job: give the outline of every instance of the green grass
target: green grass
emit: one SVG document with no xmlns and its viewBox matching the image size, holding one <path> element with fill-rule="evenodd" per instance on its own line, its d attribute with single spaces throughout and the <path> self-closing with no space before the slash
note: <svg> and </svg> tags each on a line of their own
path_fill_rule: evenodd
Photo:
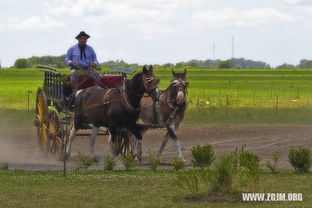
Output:
<svg viewBox="0 0 312 208">
<path fill-rule="evenodd" d="M 250 124 L 275 123 L 284 123 L 303 124 L 312 123 L 312 85 L 312 69 L 281 70 L 271 69 L 231 69 L 227 70 L 211 69 L 188 69 L 187 75 L 190 85 L 187 98 L 189 105 L 186 115 L 185 124 L 196 124 L 200 123 L 217 124 L 227 124 L 246 123 Z M 0 69 L 0 110 L 28 110 L 28 105 L 31 110 L 35 108 L 36 92 L 37 88 L 43 85 L 43 73 L 35 69 Z M 155 73 L 161 80 L 158 88 L 165 89 L 168 85 L 172 77 L 171 69 L 160 68 L 156 68 Z M 68 73 L 68 69 L 61 69 L 61 73 Z M 184 69 L 174 69 L 181 72 Z"/>
<path fill-rule="evenodd" d="M 273 175 L 266 172 L 261 174 L 263 181 L 259 192 L 272 193 L 303 193 L 303 202 L 269 202 L 265 203 L 261 202 L 218 202 L 213 203 L 209 202 L 189 202 L 184 199 L 190 192 L 172 184 L 176 175 L 175 171 L 162 169 L 155 172 L 145 169 L 124 171 L 75 171 L 69 172 L 68 176 L 64 178 L 61 171 L 55 171 L 33 172 L 13 170 L 0 170 L 0 207 L 56 207 L 60 208 L 65 207 L 125 207 L 129 208 L 133 207 L 137 208 L 142 207 L 186 207 L 190 208 L 195 207 L 220 207 L 224 208 L 229 207 L 309 207 L 312 202 L 312 185 L 311 174 L 299 175 L 294 174 L 287 170 L 279 174 Z"/>
</svg>

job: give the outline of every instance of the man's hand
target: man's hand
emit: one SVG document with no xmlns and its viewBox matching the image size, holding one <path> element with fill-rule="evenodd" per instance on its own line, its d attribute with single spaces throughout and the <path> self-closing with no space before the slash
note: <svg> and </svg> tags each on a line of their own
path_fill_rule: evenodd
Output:
<svg viewBox="0 0 312 208">
<path fill-rule="evenodd" d="M 95 62 L 91 62 L 91 65 L 89 66 L 94 67 L 97 65 Z"/>
<path fill-rule="evenodd" d="M 77 62 L 74 62 L 74 61 L 70 63 L 70 66 L 73 66 L 78 67 L 78 66 Z"/>
</svg>

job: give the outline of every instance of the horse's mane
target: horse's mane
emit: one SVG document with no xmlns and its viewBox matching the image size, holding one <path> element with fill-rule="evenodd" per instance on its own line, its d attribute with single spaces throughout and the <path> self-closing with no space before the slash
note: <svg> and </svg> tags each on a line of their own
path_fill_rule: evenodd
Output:
<svg viewBox="0 0 312 208">
<path fill-rule="evenodd" d="M 140 89 L 138 88 L 142 87 L 142 72 L 135 74 L 131 80 L 132 86 L 133 88 Z"/>
</svg>

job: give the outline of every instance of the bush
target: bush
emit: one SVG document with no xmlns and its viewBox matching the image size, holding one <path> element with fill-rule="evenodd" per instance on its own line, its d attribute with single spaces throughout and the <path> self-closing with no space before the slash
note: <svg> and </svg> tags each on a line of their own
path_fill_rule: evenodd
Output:
<svg viewBox="0 0 312 208">
<path fill-rule="evenodd" d="M 259 156 L 251 152 L 250 152 L 243 150 L 239 152 L 239 166 L 242 167 L 247 168 L 249 171 L 258 172 L 260 168 L 260 161 Z"/>
<path fill-rule="evenodd" d="M 14 66 L 16 67 L 14 68 L 27 68 L 28 66 L 28 64 L 27 59 L 21 58 L 22 59 L 17 59 L 15 62 Z"/>
<path fill-rule="evenodd" d="M 192 155 L 194 159 L 194 160 L 191 161 L 193 166 L 195 167 L 199 167 L 203 168 L 205 167 L 209 167 L 215 159 L 213 146 L 208 144 L 203 146 L 199 145 L 194 146 L 191 150 Z"/>
<path fill-rule="evenodd" d="M 273 174 L 274 174 L 278 173 L 276 169 L 276 166 L 279 159 L 279 154 L 276 150 L 276 152 L 274 152 L 272 156 L 273 164 L 269 161 L 268 160 L 266 164 L 267 168 L 269 168 L 272 173 Z"/>
<path fill-rule="evenodd" d="M 199 174 L 195 171 L 197 170 L 186 170 L 178 172 L 178 173 L 175 184 L 183 188 L 187 188 L 192 194 L 198 194 L 199 192 L 199 180 L 200 182 Z"/>
<path fill-rule="evenodd" d="M 104 155 L 104 160 L 103 162 L 104 170 L 113 170 L 116 164 L 116 162 L 113 156 L 109 154 L 105 154 L 107 155 Z"/>
<path fill-rule="evenodd" d="M 300 147 L 297 149 L 291 149 L 289 152 L 288 156 L 288 160 L 289 162 L 298 173 L 307 173 L 311 167 L 312 163 L 312 157 L 311 152 L 310 150 L 305 148 Z"/>
<path fill-rule="evenodd" d="M 260 170 L 260 160 L 259 156 L 251 152 L 245 150 L 243 145 L 243 147 L 239 150 L 237 147 L 235 151 L 232 155 L 233 157 L 233 164 L 238 173 L 238 180 L 241 186 L 247 186 L 254 183 L 255 187 L 259 182 L 260 176 L 259 172 Z"/>
<path fill-rule="evenodd" d="M 221 157 L 220 161 L 216 164 L 214 173 L 212 178 L 211 179 L 212 185 L 212 189 L 214 192 L 229 193 L 234 191 L 235 190 L 234 186 L 235 178 L 237 175 L 237 169 L 235 168 L 234 161 L 233 162 L 234 157 L 231 155 L 227 155 L 229 156 L 225 156 Z"/>
<path fill-rule="evenodd" d="M 171 163 L 172 167 L 173 165 L 174 170 L 178 171 L 183 168 L 185 167 L 185 162 L 180 158 L 174 158 Z"/>
<path fill-rule="evenodd" d="M 129 170 L 134 167 L 135 163 L 134 165 L 134 157 L 132 153 L 131 153 L 127 155 L 122 155 L 121 157 L 121 161 L 124 166 L 126 170 Z"/>
<path fill-rule="evenodd" d="M 155 154 L 150 151 L 149 156 L 149 160 L 150 166 L 149 166 L 151 170 L 155 172 L 157 168 L 160 164 L 160 159 L 155 156 Z"/>
<path fill-rule="evenodd" d="M 230 69 L 231 67 L 231 62 L 227 60 L 225 61 L 221 61 L 217 64 L 217 68 L 220 69 Z"/>
<path fill-rule="evenodd" d="M 245 151 L 244 148 L 240 149 L 237 148 L 234 153 L 226 156 L 222 156 L 216 163 L 214 167 L 209 169 L 203 168 L 199 169 L 195 169 L 191 171 L 182 171 L 178 172 L 178 181 L 180 186 L 187 187 L 193 194 L 199 192 L 201 187 L 203 186 L 205 192 L 207 191 L 215 193 L 228 194 L 236 194 L 242 191 L 254 191 L 258 186 L 260 180 L 260 176 L 259 172 L 260 168 L 259 164 L 260 160 L 258 156 L 251 152 Z M 199 183 L 201 185 L 199 188 Z"/>
<path fill-rule="evenodd" d="M 78 170 L 82 169 L 87 170 L 93 163 L 94 159 L 83 154 L 79 152 L 78 155 L 79 162 L 77 168 Z"/>
</svg>

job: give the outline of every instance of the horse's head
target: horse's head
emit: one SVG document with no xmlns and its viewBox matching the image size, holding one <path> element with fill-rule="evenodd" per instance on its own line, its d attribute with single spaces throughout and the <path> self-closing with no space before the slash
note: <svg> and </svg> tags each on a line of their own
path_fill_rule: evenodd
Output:
<svg viewBox="0 0 312 208">
<path fill-rule="evenodd" d="M 145 93 L 146 93 L 152 98 L 154 102 L 158 100 L 159 96 L 158 89 L 157 90 L 157 85 L 159 82 L 160 81 L 159 78 L 156 77 L 153 72 L 153 68 L 151 64 L 148 68 L 148 70 L 146 66 L 144 66 L 142 72 L 142 76 L 144 88 Z"/>
<path fill-rule="evenodd" d="M 175 73 L 172 69 L 173 78 L 171 84 L 174 97 L 175 95 L 177 105 L 182 105 L 186 103 L 186 96 L 188 84 L 188 82 L 186 79 L 186 68 L 183 73 Z"/>
</svg>

